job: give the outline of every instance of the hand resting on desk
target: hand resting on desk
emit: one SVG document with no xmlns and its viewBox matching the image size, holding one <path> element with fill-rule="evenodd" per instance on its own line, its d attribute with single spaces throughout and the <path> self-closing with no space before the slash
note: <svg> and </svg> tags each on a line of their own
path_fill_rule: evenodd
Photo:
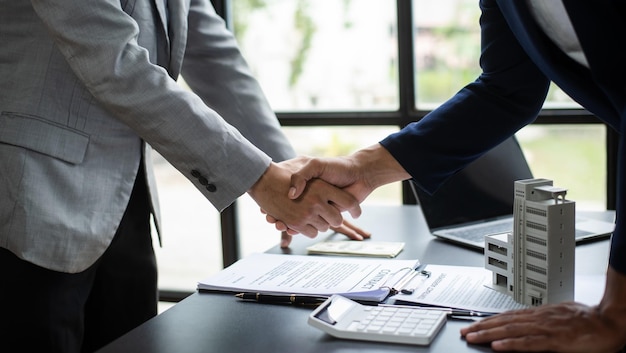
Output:
<svg viewBox="0 0 626 353">
<path fill-rule="evenodd" d="M 371 237 L 371 233 L 367 231 L 344 219 L 343 223 L 337 227 L 330 227 L 330 229 L 338 233 L 342 234 L 346 236 L 352 240 L 362 240 Z M 282 231 L 281 234 L 281 239 L 280 244 L 281 248 L 287 248 L 290 244 L 293 237 L 288 231 Z"/>
<path fill-rule="evenodd" d="M 538 307 L 507 312 L 477 322 L 461 330 L 461 335 L 465 337 L 468 343 L 481 344 L 491 342 L 492 349 L 499 351 L 527 351 L 582 352 L 590 353 L 595 352 L 613 353 L 623 349 L 622 345 L 626 340 L 623 336 L 624 328 L 626 324 L 626 304 L 624 300 L 626 292 L 626 277 L 609 268 L 608 277 L 614 277 L 614 280 L 608 280 L 604 298 L 598 306 L 588 306 L 583 304 L 571 302 L 546 305 Z M 618 282 L 624 285 L 611 285 Z"/>
</svg>

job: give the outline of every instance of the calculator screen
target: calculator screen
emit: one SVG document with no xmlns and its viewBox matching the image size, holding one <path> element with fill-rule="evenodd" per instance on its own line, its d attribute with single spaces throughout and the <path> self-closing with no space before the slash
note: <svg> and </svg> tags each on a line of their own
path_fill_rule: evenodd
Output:
<svg viewBox="0 0 626 353">
<path fill-rule="evenodd" d="M 336 324 L 339 319 L 353 307 L 354 303 L 342 297 L 335 297 L 329 305 L 328 305 L 316 315 L 316 319 L 317 318 L 331 325 Z"/>
</svg>

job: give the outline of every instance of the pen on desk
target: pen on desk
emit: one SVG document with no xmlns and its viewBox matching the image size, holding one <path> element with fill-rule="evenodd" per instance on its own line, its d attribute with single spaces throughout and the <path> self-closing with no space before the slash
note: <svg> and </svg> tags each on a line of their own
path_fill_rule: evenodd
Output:
<svg viewBox="0 0 626 353">
<path fill-rule="evenodd" d="M 279 295 L 259 293 L 249 292 L 245 292 L 243 293 L 239 293 L 235 295 L 238 298 L 243 300 L 254 301 L 261 303 L 287 304 L 306 305 L 315 305 L 320 304 L 326 300 L 326 297 L 311 296 L 291 294 L 287 295 Z"/>
<path fill-rule="evenodd" d="M 476 311 L 472 310 L 458 309 L 443 307 L 420 306 L 406 305 L 384 304 L 378 304 L 378 306 L 393 307 L 401 307 L 413 309 L 430 310 L 439 311 L 443 311 L 447 312 L 447 315 L 451 317 L 466 317 L 483 318 L 491 316 L 496 315 L 496 313 Z"/>
<path fill-rule="evenodd" d="M 457 317 L 487 317 L 495 315 L 495 313 L 481 312 L 480 311 L 466 310 L 450 309 L 448 313 L 448 316 Z"/>
</svg>

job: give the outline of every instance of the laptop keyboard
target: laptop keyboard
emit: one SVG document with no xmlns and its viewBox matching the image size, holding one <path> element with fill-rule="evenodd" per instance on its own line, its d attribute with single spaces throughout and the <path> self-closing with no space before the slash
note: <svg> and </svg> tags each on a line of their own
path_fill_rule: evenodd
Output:
<svg viewBox="0 0 626 353">
<path fill-rule="evenodd" d="M 476 242 L 484 242 L 484 235 L 506 232 L 512 230 L 512 225 L 511 221 L 504 221 L 502 222 L 488 223 L 467 227 L 451 230 L 446 231 L 451 235 L 460 238 Z"/>
</svg>

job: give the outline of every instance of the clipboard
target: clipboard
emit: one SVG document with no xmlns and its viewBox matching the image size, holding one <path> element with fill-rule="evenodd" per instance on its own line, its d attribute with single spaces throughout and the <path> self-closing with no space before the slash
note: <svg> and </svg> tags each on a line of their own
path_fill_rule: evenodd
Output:
<svg viewBox="0 0 626 353">
<path fill-rule="evenodd" d="M 363 292 L 359 292 L 339 293 L 340 295 L 358 302 L 366 304 L 377 304 L 382 303 L 388 298 L 401 293 L 404 294 L 412 294 L 416 287 L 425 280 L 430 277 L 430 272 L 425 270 L 421 270 L 419 265 L 416 267 L 407 267 L 390 276 L 389 280 L 384 283 L 379 289 Z"/>
<path fill-rule="evenodd" d="M 430 271 L 423 270 L 419 264 L 417 267 L 409 268 L 405 268 L 401 270 L 401 272 L 393 276 L 392 283 L 388 285 L 386 283 L 385 287 L 389 289 L 389 296 L 393 296 L 401 293 L 404 294 L 412 294 L 416 287 L 417 287 L 427 279 L 429 278 L 431 274 Z"/>
<path fill-rule="evenodd" d="M 402 290 L 392 297 L 393 305 L 400 305 L 434 307 L 440 307 L 478 312 L 484 315 L 499 313 L 506 311 L 527 308 L 525 304 L 517 303 L 509 294 L 494 289 L 490 287 L 492 276 L 491 272 L 482 267 L 467 266 L 437 265 L 428 264 L 424 269 L 428 273 L 428 277 L 424 276 L 421 283 L 413 281 L 415 290 L 411 293 Z"/>
</svg>

